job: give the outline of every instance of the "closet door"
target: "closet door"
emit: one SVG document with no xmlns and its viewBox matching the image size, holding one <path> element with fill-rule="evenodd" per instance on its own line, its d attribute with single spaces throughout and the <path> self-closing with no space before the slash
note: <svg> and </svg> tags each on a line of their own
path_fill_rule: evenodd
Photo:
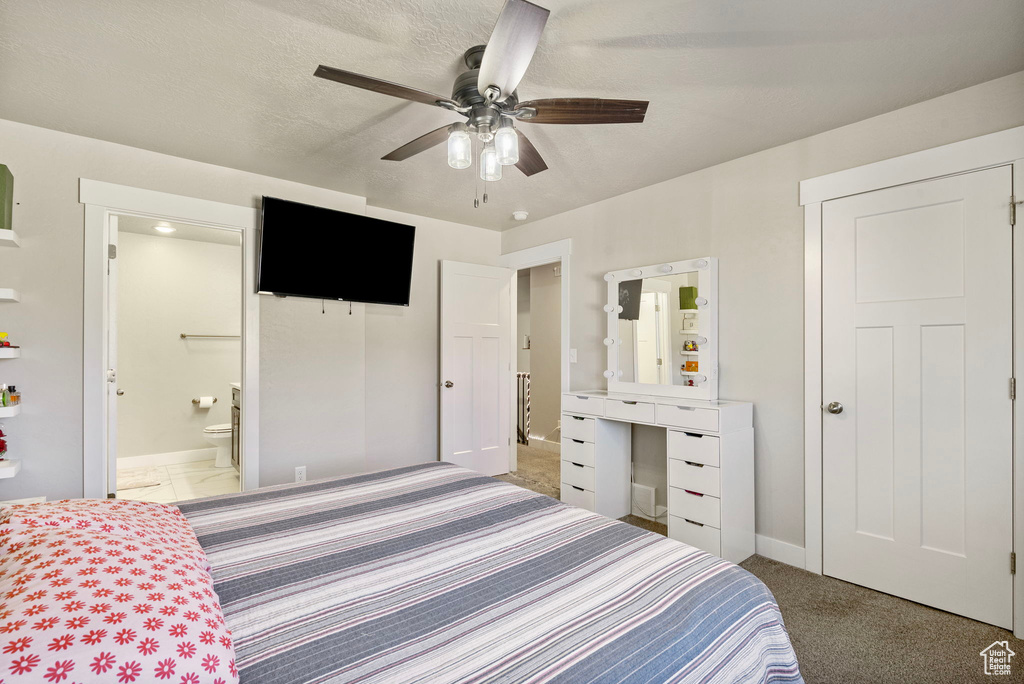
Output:
<svg viewBox="0 0 1024 684">
<path fill-rule="evenodd" d="M 490 476 L 509 472 L 511 390 L 510 290 L 515 273 L 510 269 L 442 260 L 440 365 L 441 369 L 441 458 Z"/>
<path fill-rule="evenodd" d="M 829 201 L 823 207 L 823 573 L 995 625 L 1012 629 L 1012 404 L 1008 388 L 1012 372 L 1012 247 L 1008 208 L 1012 185 L 1011 168 L 1007 166 Z"/>
</svg>

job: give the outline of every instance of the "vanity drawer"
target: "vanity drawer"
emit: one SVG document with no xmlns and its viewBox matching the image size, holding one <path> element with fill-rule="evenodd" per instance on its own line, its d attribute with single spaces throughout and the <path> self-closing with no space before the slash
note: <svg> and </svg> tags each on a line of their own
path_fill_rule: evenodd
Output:
<svg viewBox="0 0 1024 684">
<path fill-rule="evenodd" d="M 691 434 L 670 429 L 667 433 L 667 452 L 670 460 L 680 460 L 693 462 L 716 467 L 720 466 L 720 441 L 719 437 L 709 435 Z"/>
<path fill-rule="evenodd" d="M 573 462 L 592 467 L 595 466 L 595 445 L 592 443 L 575 440 L 563 437 L 561 441 L 561 456 L 562 460 Z"/>
<path fill-rule="evenodd" d="M 676 540 L 695 547 L 717 556 L 721 556 L 721 533 L 719 529 L 706 525 L 695 524 L 677 516 L 669 516 L 669 538 Z"/>
<path fill-rule="evenodd" d="M 719 428 L 719 416 L 717 410 L 667 404 L 657 404 L 657 423 L 661 425 L 716 432 Z"/>
<path fill-rule="evenodd" d="M 562 410 L 569 413 L 602 416 L 604 415 L 604 398 L 600 397 L 593 397 L 584 395 L 562 394 Z"/>
<path fill-rule="evenodd" d="M 585 490 L 581 488 L 563 484 L 560 491 L 560 498 L 562 502 L 593 512 L 595 512 L 595 497 L 594 492 Z"/>
<path fill-rule="evenodd" d="M 720 468 L 685 461 L 669 459 L 669 483 L 670 487 L 680 488 L 720 498 Z"/>
<path fill-rule="evenodd" d="M 563 415 L 562 420 L 562 435 L 568 438 L 594 443 L 595 429 L 596 422 L 594 418 L 586 418 L 570 415 Z"/>
<path fill-rule="evenodd" d="M 683 489 L 669 486 L 669 512 L 673 515 L 717 528 L 721 527 L 720 498 L 702 494 L 698 493 L 692 493 Z"/>
<path fill-rule="evenodd" d="M 614 418 L 634 422 L 649 423 L 653 424 L 655 420 L 655 407 L 654 403 L 611 399 L 606 399 L 605 414 L 608 418 Z"/>
<path fill-rule="evenodd" d="M 561 483 L 583 488 L 590 491 L 595 491 L 595 468 L 578 464 L 565 460 L 561 460 Z"/>
</svg>

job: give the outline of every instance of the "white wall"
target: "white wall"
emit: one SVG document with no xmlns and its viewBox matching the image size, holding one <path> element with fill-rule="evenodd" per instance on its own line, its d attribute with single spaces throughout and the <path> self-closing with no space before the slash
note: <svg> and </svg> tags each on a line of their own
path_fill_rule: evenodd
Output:
<svg viewBox="0 0 1024 684">
<path fill-rule="evenodd" d="M 549 436 L 556 428 L 560 419 L 561 389 L 560 358 L 561 320 L 560 316 L 561 298 L 561 277 L 555 275 L 554 265 L 548 264 L 530 269 L 530 330 L 531 338 L 530 361 L 531 383 L 531 415 L 530 436 L 539 440 Z M 551 441 L 559 442 L 558 435 L 553 435 Z"/>
<path fill-rule="evenodd" d="M 0 286 L 18 288 L 23 294 L 21 303 L 0 304 L 0 315 L 13 343 L 23 345 L 24 358 L 0 362 L 0 382 L 15 383 L 23 393 L 23 414 L 6 422 L 12 457 L 23 457 L 24 469 L 16 478 L 0 481 L 0 500 L 42 495 L 52 498 L 82 496 L 82 312 L 84 207 L 77 201 L 80 177 L 251 207 L 265 194 L 357 213 L 367 210 L 365 198 L 7 121 L 0 121 L 0 162 L 9 165 L 15 177 L 14 227 L 22 238 L 21 249 L 0 249 Z M 440 257 L 495 264 L 501 239 L 495 232 L 401 214 L 418 226 L 412 307 L 405 311 L 355 305 L 350 317 L 347 304 L 328 301 L 324 315 L 319 300 L 261 298 L 260 482 L 267 485 L 292 479 L 294 466 L 306 464 L 311 478 L 436 458 L 437 364 L 437 261 Z M 375 216 L 392 213 L 370 209 Z"/>
<path fill-rule="evenodd" d="M 571 346 L 578 348 L 579 361 L 571 370 L 572 389 L 603 387 L 605 319 L 606 283 L 600 278 L 606 271 L 706 255 L 720 256 L 720 337 L 721 397 L 755 401 L 757 532 L 794 544 L 802 545 L 804 517 L 803 499 L 802 388 L 803 214 L 797 200 L 800 180 L 1017 126 L 1024 125 L 1024 71 L 835 130 L 735 160 L 504 232 L 502 248 L 505 253 L 565 238 L 573 238 Z M 647 453 L 652 463 L 664 456 Z"/>
<path fill-rule="evenodd" d="M 118 400 L 118 458 L 207 448 L 211 447 L 201 432 L 207 425 L 231 423 L 231 383 L 241 379 L 241 339 L 209 339 L 181 340 L 180 334 L 238 335 L 241 331 L 242 256 L 240 246 L 121 232 L 118 245 L 118 387 L 125 392 Z M 217 396 L 218 402 L 210 409 L 199 409 L 190 400 L 203 395 Z"/>
</svg>

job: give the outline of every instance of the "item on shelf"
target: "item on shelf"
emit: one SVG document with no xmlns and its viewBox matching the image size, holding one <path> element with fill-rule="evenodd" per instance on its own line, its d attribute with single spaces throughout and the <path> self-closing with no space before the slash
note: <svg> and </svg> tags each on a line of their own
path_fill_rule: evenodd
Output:
<svg viewBox="0 0 1024 684">
<path fill-rule="evenodd" d="M 696 332 L 698 328 L 698 320 L 695 318 L 685 318 L 682 322 L 684 331 Z"/>
<path fill-rule="evenodd" d="M 686 372 L 698 372 L 698 361 L 687 361 L 685 365 L 686 365 Z"/>
<path fill-rule="evenodd" d="M 0 332 L 0 346 L 7 347 L 11 346 L 8 340 L 8 333 L 4 332 Z"/>
<path fill-rule="evenodd" d="M 697 307 L 695 300 L 697 296 L 698 288 L 690 286 L 692 287 L 679 287 L 679 308 L 683 310 L 690 309 L 696 309 Z"/>
<path fill-rule="evenodd" d="M 692 340 L 687 340 L 685 341 L 684 346 L 684 351 L 693 351 L 692 344 Z"/>
<path fill-rule="evenodd" d="M 12 406 L 20 404 L 20 398 L 21 396 L 19 391 L 17 391 L 15 385 L 11 385 L 9 388 L 10 400 L 10 405 Z"/>
<path fill-rule="evenodd" d="M 6 456 L 7 448 L 6 435 L 3 430 L 3 426 L 0 424 L 0 461 L 4 461 Z"/>
<path fill-rule="evenodd" d="M 10 393 L 7 385 L 3 384 L 0 388 L 0 406 L 7 407 L 11 406 L 10 401 Z"/>
<path fill-rule="evenodd" d="M 13 197 L 13 175 L 7 166 L 0 164 L 0 229 L 5 230 L 10 230 L 13 228 L 12 224 L 13 206 L 14 202 Z"/>
</svg>

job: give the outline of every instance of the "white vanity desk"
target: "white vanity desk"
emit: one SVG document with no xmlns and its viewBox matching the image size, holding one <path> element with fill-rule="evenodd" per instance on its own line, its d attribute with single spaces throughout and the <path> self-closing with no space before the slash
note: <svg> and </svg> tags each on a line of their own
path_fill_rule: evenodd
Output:
<svg viewBox="0 0 1024 684">
<path fill-rule="evenodd" d="M 608 338 L 609 369 L 605 373 L 611 390 L 578 391 L 562 394 L 561 445 L 561 500 L 611 518 L 625 517 L 632 511 L 632 424 L 666 428 L 668 536 L 739 564 L 755 551 L 752 403 L 717 399 L 717 260 L 710 257 L 608 273 L 604 279 L 609 283 Z M 620 289 L 620 283 L 645 279 L 662 282 L 644 283 L 643 293 L 654 292 L 659 306 L 640 307 L 641 314 L 623 313 L 628 291 Z M 699 276 L 698 288 L 680 289 L 678 313 L 695 312 L 696 324 L 677 328 L 679 318 L 669 321 L 665 311 L 673 308 L 679 280 L 664 286 L 668 274 Z M 677 354 L 677 335 L 699 339 L 699 353 L 685 349 Z M 699 288 L 695 308 L 683 308 L 683 295 Z M 678 358 L 699 358 L 698 366 L 691 373 Z M 635 376 L 646 369 L 649 377 L 659 372 L 661 385 Z M 657 324 L 641 330 L 652 311 Z M 661 337 L 657 344 L 650 343 L 652 331 Z M 634 302 L 640 289 L 634 284 Z M 640 352 L 658 357 L 645 358 Z"/>
</svg>

